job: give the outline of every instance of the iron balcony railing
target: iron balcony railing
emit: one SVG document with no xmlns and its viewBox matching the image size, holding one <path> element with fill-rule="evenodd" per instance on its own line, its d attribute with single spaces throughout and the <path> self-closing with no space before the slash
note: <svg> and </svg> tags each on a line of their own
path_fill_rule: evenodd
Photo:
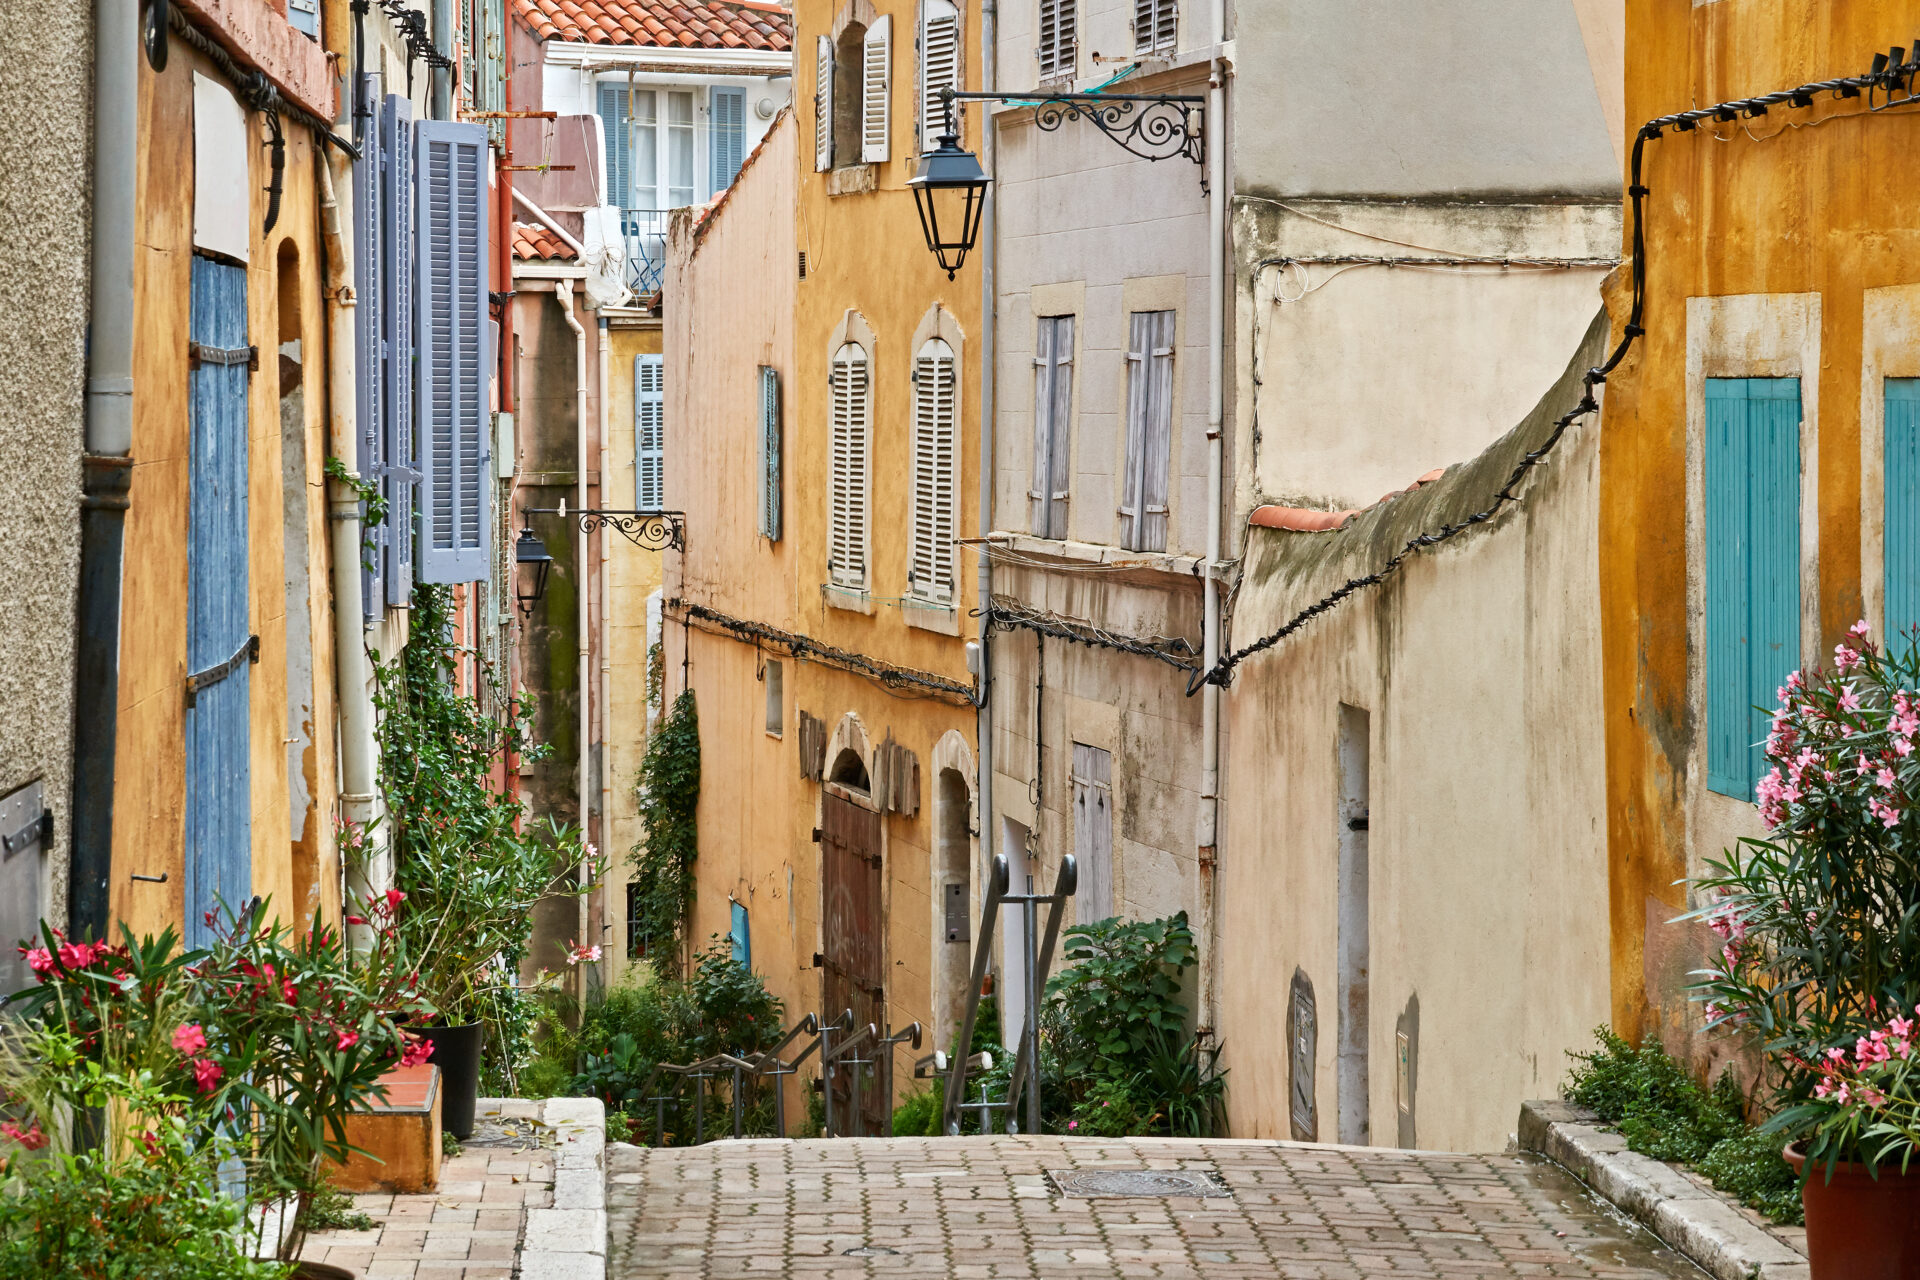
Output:
<svg viewBox="0 0 1920 1280">
<path fill-rule="evenodd" d="M 627 263 L 627 283 L 637 296 L 644 298 L 660 293 L 664 274 L 666 239 L 670 210 L 650 208 L 626 208 L 621 211 Z"/>
</svg>

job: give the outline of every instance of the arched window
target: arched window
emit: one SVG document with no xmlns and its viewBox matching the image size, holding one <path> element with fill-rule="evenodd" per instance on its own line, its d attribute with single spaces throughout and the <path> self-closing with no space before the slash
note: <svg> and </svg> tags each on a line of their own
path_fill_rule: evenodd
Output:
<svg viewBox="0 0 1920 1280">
<path fill-rule="evenodd" d="M 913 496 L 909 593 L 917 599 L 950 607 L 955 602 L 956 470 L 958 421 L 957 362 L 952 346 L 938 337 L 924 342 L 916 355 L 913 376 Z"/>
<path fill-rule="evenodd" d="M 871 389 L 867 352 L 859 343 L 846 342 L 833 354 L 830 373 L 830 433 L 828 553 L 831 584 L 856 591 L 865 591 L 868 585 L 869 503 L 869 450 L 871 411 Z"/>
</svg>

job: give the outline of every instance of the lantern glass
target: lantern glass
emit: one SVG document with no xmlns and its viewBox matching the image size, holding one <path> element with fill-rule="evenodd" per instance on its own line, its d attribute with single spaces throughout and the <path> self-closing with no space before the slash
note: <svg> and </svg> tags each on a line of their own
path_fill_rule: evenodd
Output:
<svg viewBox="0 0 1920 1280">
<path fill-rule="evenodd" d="M 961 149 L 956 135 L 942 135 L 938 148 L 923 158 L 918 173 L 906 184 L 913 190 L 927 246 L 952 280 L 977 240 L 989 179 L 974 155 Z"/>
<path fill-rule="evenodd" d="M 543 542 L 527 527 L 523 526 L 515 546 L 517 568 L 516 597 L 523 613 L 530 613 L 534 605 L 543 597 L 552 559 Z"/>
</svg>

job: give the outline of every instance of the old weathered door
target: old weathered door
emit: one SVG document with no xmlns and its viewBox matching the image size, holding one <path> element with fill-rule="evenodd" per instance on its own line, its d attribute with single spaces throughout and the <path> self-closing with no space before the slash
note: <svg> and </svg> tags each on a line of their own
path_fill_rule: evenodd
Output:
<svg viewBox="0 0 1920 1280">
<path fill-rule="evenodd" d="M 871 1023 L 884 1032 L 886 1016 L 879 814 L 829 792 L 823 799 L 822 854 L 824 895 L 823 1022 L 838 1018 L 844 1010 L 852 1009 L 856 1030 Z M 832 1083 L 836 1128 L 841 1133 L 880 1134 L 890 1101 L 879 1097 L 870 1068 L 863 1068 L 863 1103 L 857 1127 L 850 1111 L 854 1071 L 836 1070 Z M 852 1050 L 852 1056 L 872 1058 L 869 1045 Z"/>
</svg>

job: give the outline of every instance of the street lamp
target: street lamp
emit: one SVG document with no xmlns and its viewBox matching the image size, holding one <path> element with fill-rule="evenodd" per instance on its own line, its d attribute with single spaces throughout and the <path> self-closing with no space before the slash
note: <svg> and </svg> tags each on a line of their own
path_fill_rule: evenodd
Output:
<svg viewBox="0 0 1920 1280">
<path fill-rule="evenodd" d="M 530 614 L 534 606 L 543 596 L 553 559 L 541 539 L 534 534 L 529 525 L 524 524 L 516 542 L 515 557 L 517 566 L 516 597 L 523 615 Z"/>
<path fill-rule="evenodd" d="M 942 90 L 945 126 L 936 149 L 922 158 L 917 174 L 907 182 L 914 194 L 927 245 L 952 281 L 977 239 L 989 178 L 974 154 L 961 148 L 953 105 L 953 90 Z"/>
</svg>

